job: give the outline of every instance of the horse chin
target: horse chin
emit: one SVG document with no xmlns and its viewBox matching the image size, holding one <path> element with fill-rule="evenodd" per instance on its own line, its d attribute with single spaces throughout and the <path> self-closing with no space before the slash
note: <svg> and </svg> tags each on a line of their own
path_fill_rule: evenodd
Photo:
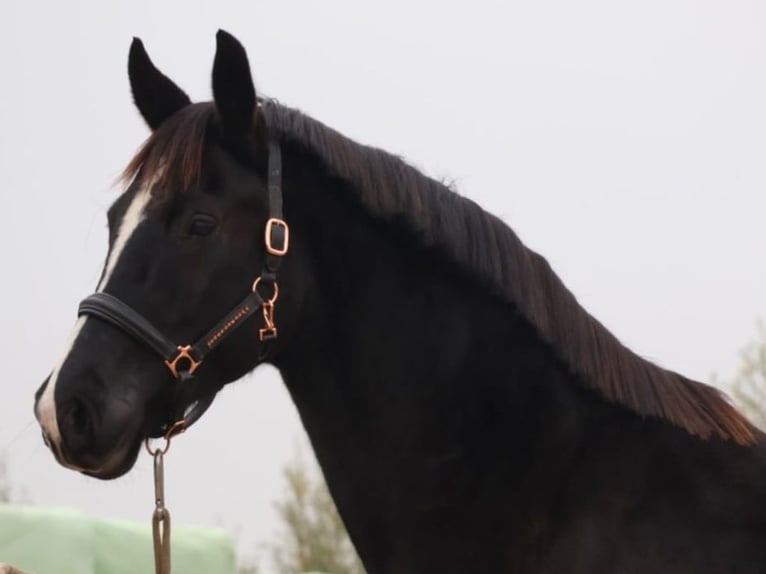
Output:
<svg viewBox="0 0 766 574">
<path fill-rule="evenodd" d="M 101 466 L 95 470 L 80 469 L 80 472 L 86 476 L 103 480 L 112 480 L 121 477 L 129 472 L 134 466 L 143 443 L 143 439 L 139 439 L 126 449 L 115 453 Z"/>
</svg>

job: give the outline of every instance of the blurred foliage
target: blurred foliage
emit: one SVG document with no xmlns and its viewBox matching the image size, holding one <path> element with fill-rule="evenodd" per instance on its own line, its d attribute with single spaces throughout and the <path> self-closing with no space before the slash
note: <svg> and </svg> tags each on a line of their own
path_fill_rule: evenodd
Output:
<svg viewBox="0 0 766 574">
<path fill-rule="evenodd" d="M 4 503 L 33 504 L 25 488 L 12 485 L 11 481 L 7 454 L 0 450 L 0 503 Z"/>
<path fill-rule="evenodd" d="M 275 503 L 281 525 L 278 542 L 269 545 L 275 570 L 281 574 L 294 574 L 298 572 L 320 572 L 336 574 L 364 574 L 364 570 L 317 465 L 312 469 L 308 469 L 303 457 L 299 453 L 283 470 L 286 488 L 283 499 Z"/>
<path fill-rule="evenodd" d="M 0 503 L 6 503 L 11 502 L 11 498 L 12 491 L 8 475 L 7 461 L 4 453 L 0 453 Z"/>
<path fill-rule="evenodd" d="M 758 333 L 755 339 L 740 351 L 740 365 L 736 374 L 730 383 L 731 393 L 737 405 L 746 416 L 757 426 L 762 430 L 766 430 L 766 327 L 762 321 L 758 323 Z"/>
</svg>

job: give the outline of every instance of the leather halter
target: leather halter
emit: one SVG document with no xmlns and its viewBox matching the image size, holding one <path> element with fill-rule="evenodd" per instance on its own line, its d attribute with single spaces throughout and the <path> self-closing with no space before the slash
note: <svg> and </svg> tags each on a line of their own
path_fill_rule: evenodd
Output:
<svg viewBox="0 0 766 574">
<path fill-rule="evenodd" d="M 162 430 L 175 433 L 181 432 L 197 421 L 213 402 L 214 394 L 198 400 L 190 405 L 184 405 L 183 394 L 198 368 L 202 365 L 207 354 L 217 346 L 258 310 L 262 310 L 265 326 L 259 330 L 260 340 L 264 343 L 277 338 L 277 329 L 274 323 L 274 308 L 279 292 L 276 275 L 283 256 L 287 253 L 289 246 L 289 229 L 283 218 L 282 209 L 281 166 L 281 151 L 278 143 L 272 139 L 269 143 L 268 170 L 268 191 L 270 215 L 265 228 L 265 242 L 266 252 L 263 270 L 253 283 L 250 293 L 205 334 L 192 344 L 180 345 L 173 342 L 154 326 L 151 322 L 115 296 L 100 291 L 86 297 L 79 305 L 78 316 L 87 315 L 106 321 L 152 349 L 163 359 L 172 376 L 181 386 L 176 394 L 177 407 L 173 419 Z M 271 288 L 271 297 L 267 299 L 261 297 L 258 290 L 262 287 Z"/>
</svg>

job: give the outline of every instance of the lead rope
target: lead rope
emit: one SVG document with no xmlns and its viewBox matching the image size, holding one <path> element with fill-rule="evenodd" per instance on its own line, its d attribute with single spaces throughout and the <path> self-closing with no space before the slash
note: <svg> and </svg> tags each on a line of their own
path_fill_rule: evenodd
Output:
<svg viewBox="0 0 766 574">
<path fill-rule="evenodd" d="M 169 511 L 164 504 L 164 470 L 163 461 L 164 455 L 161 449 L 157 449 L 154 453 L 154 476 L 155 498 L 155 509 L 152 518 L 152 525 L 154 549 L 155 567 L 156 574 L 171 574 L 171 549 L 170 545 L 171 527 L 171 520 Z"/>
<path fill-rule="evenodd" d="M 168 451 L 173 437 L 184 432 L 187 427 L 186 421 L 182 419 L 173 424 L 164 436 L 165 443 L 163 447 L 152 447 L 148 438 L 145 443 L 146 449 L 153 458 L 155 503 L 155 509 L 152 516 L 152 528 L 155 568 L 156 574 L 171 574 L 171 519 L 169 510 L 165 507 L 164 484 L 164 456 Z"/>
</svg>

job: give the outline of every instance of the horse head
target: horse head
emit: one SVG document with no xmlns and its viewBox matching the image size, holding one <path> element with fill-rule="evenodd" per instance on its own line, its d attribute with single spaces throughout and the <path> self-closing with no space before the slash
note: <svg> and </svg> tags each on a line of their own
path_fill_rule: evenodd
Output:
<svg viewBox="0 0 766 574">
<path fill-rule="evenodd" d="M 47 443 L 61 464 L 100 478 L 115 478 L 131 469 L 144 438 L 161 435 L 195 408 L 194 417 L 199 416 L 223 385 L 244 375 L 260 362 L 271 360 L 278 349 L 276 341 L 275 306 L 281 285 L 280 337 L 290 333 L 291 314 L 284 303 L 298 292 L 289 287 L 290 265 L 284 265 L 277 284 L 276 270 L 289 244 L 288 228 L 281 215 L 281 168 L 278 150 L 259 115 L 259 107 L 245 51 L 236 39 L 220 30 L 212 75 L 214 102 L 193 104 L 185 93 L 153 65 L 140 40 L 134 38 L 129 57 L 129 78 L 136 106 L 153 133 L 125 171 L 126 188 L 108 210 L 109 250 L 95 294 L 85 300 L 63 356 L 36 394 L 35 411 Z"/>
</svg>

